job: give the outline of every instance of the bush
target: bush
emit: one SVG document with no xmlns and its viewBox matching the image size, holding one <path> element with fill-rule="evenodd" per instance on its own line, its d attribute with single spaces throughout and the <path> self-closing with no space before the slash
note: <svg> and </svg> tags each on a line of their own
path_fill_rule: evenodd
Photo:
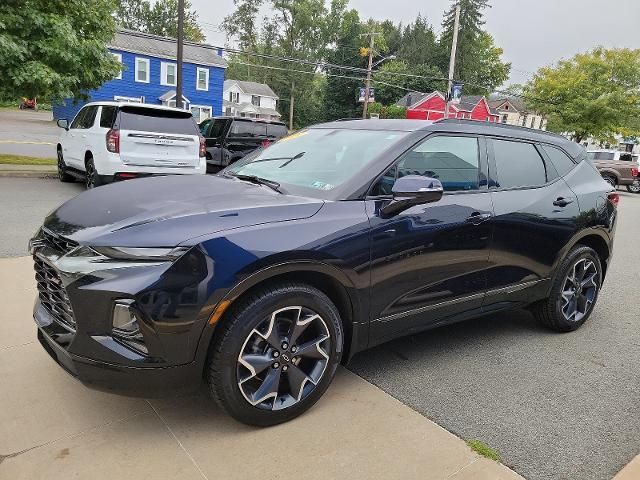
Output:
<svg viewBox="0 0 640 480">
<path fill-rule="evenodd" d="M 385 106 L 379 103 L 375 102 L 369 106 L 369 113 L 379 114 L 381 119 L 406 119 L 406 108 L 398 105 L 393 105 Z"/>
</svg>

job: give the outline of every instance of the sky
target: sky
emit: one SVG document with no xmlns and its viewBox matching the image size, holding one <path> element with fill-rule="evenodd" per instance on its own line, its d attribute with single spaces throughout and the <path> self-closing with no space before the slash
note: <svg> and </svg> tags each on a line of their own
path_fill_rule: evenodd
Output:
<svg viewBox="0 0 640 480">
<path fill-rule="evenodd" d="M 540 67 L 554 64 L 559 60 L 598 46 L 640 48 L 640 0 L 523 0 L 490 0 L 491 8 L 486 10 L 485 17 L 486 22 L 485 29 L 494 36 L 496 45 L 504 50 L 503 59 L 512 63 L 511 77 L 507 83 L 524 83 Z M 450 0 L 350 0 L 350 7 L 358 10 L 362 19 L 371 17 L 378 20 L 390 19 L 395 22 L 410 23 L 420 12 L 439 32 L 444 10 L 451 4 Z M 225 36 L 216 29 L 224 17 L 233 11 L 233 0 L 191 0 L 209 42 L 216 45 L 225 44 Z"/>
</svg>

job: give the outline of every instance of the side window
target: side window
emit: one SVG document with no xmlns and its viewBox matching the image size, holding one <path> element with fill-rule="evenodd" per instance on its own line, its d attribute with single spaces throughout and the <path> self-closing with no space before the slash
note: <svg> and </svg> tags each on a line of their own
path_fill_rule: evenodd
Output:
<svg viewBox="0 0 640 480">
<path fill-rule="evenodd" d="M 227 120 L 214 120 L 213 123 L 210 136 L 213 138 L 220 138 L 223 136 L 225 128 L 227 124 Z"/>
<path fill-rule="evenodd" d="M 103 106 L 100 117 L 100 127 L 105 128 L 112 128 L 115 121 L 116 116 L 117 112 L 117 107 L 113 106 Z"/>
<path fill-rule="evenodd" d="M 576 166 L 572 159 L 568 156 L 561 150 L 555 147 L 544 145 L 542 147 L 545 152 L 555 167 L 560 176 L 564 176 Z"/>
<path fill-rule="evenodd" d="M 270 137 L 280 138 L 286 136 L 288 133 L 286 126 L 277 124 L 268 124 L 267 127 L 267 135 Z"/>
<path fill-rule="evenodd" d="M 84 107 L 77 113 L 70 126 L 71 129 L 84 128 L 82 127 L 81 127 L 83 120 L 83 119 L 86 115 L 88 110 L 88 107 Z"/>
<path fill-rule="evenodd" d="M 479 154 L 478 139 L 473 137 L 438 136 L 429 138 L 402 156 L 397 163 L 386 172 L 371 189 L 370 196 L 390 195 L 396 178 L 408 175 L 420 175 L 439 179 L 443 185 L 445 191 L 451 192 L 479 190 L 481 185 L 480 179 Z"/>
<path fill-rule="evenodd" d="M 210 127 L 213 120 L 206 120 L 200 124 L 199 127 L 200 133 L 205 137 L 207 137 L 209 128 Z"/>
<path fill-rule="evenodd" d="M 233 136 L 244 137 L 249 137 L 253 135 L 254 131 L 253 122 L 243 121 L 234 121 L 231 129 L 231 133 Z"/>
<path fill-rule="evenodd" d="M 542 158 L 533 144 L 514 141 L 494 140 L 492 141 L 497 172 L 499 188 L 532 187 L 544 185 L 547 181 L 545 166 Z"/>
<path fill-rule="evenodd" d="M 266 137 L 267 135 L 267 125 L 263 123 L 258 123 L 257 121 L 254 125 L 253 131 L 253 135 L 259 137 Z"/>
<path fill-rule="evenodd" d="M 445 191 L 461 191 L 478 190 L 480 186 L 479 150 L 477 138 L 469 137 L 437 136 L 428 139 L 404 155 L 398 163 L 397 177 L 409 175 L 420 175 L 440 179 Z"/>
</svg>

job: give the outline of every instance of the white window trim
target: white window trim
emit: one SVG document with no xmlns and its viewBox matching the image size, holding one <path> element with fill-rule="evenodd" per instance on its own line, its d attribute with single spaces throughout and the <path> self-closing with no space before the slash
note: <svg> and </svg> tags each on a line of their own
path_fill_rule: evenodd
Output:
<svg viewBox="0 0 640 480">
<path fill-rule="evenodd" d="M 109 52 L 118 60 L 118 61 L 122 66 L 122 54 L 113 52 Z M 118 74 L 114 79 L 118 79 L 118 80 L 122 79 L 122 68 L 121 68 Z"/>
<path fill-rule="evenodd" d="M 150 83 L 150 59 L 139 57 L 135 57 L 135 76 L 134 78 L 135 82 L 142 83 Z M 145 62 L 146 64 L 146 68 L 147 76 L 146 80 L 139 80 L 139 79 L 138 75 L 140 71 L 138 67 L 139 62 Z"/>
<path fill-rule="evenodd" d="M 160 81 L 161 85 L 166 86 L 176 86 L 177 80 L 177 64 L 170 62 L 161 62 L 161 74 Z M 168 67 L 173 65 L 175 73 L 174 77 L 175 81 L 174 83 L 168 83 Z"/>
<path fill-rule="evenodd" d="M 204 118 L 209 118 L 213 117 L 213 107 L 210 105 L 208 105 L 190 104 L 190 110 L 193 108 L 197 108 L 201 110 L 204 109 L 208 109 L 209 111 L 209 117 Z M 199 123 L 205 119 L 203 119 L 196 119 L 197 123 Z"/>
<path fill-rule="evenodd" d="M 208 91 L 209 89 L 209 69 L 207 68 L 201 67 L 197 67 L 196 76 L 196 90 L 203 91 Z M 206 75 L 205 88 L 200 88 L 199 84 L 199 80 L 200 74 L 201 71 L 205 71 Z"/>
</svg>

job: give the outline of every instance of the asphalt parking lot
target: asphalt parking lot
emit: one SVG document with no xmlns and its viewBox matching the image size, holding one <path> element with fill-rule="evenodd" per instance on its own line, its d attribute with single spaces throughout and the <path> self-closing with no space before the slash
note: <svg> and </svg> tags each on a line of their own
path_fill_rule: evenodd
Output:
<svg viewBox="0 0 640 480">
<path fill-rule="evenodd" d="M 52 118 L 52 112 L 9 109 L 0 109 L 0 154 L 21 155 L 48 158 L 56 158 L 55 146 L 59 135 L 59 130 Z"/>
<path fill-rule="evenodd" d="M 439 425 L 465 439 L 480 439 L 499 453 L 503 462 L 528 479 L 609 479 L 640 451 L 640 320 L 635 306 L 640 282 L 640 266 L 636 253 L 640 229 L 640 197 L 621 192 L 622 197 L 614 257 L 596 309 L 588 323 L 578 332 L 560 335 L 540 328 L 526 311 L 491 316 L 395 341 L 357 355 L 349 369 Z M 0 256 L 13 257 L 26 255 L 26 241 L 49 211 L 66 199 L 82 191 L 82 184 L 60 184 L 57 180 L 0 178 L 0 222 L 6 227 L 0 231 Z M 368 435 L 377 435 L 373 427 Z"/>
</svg>

